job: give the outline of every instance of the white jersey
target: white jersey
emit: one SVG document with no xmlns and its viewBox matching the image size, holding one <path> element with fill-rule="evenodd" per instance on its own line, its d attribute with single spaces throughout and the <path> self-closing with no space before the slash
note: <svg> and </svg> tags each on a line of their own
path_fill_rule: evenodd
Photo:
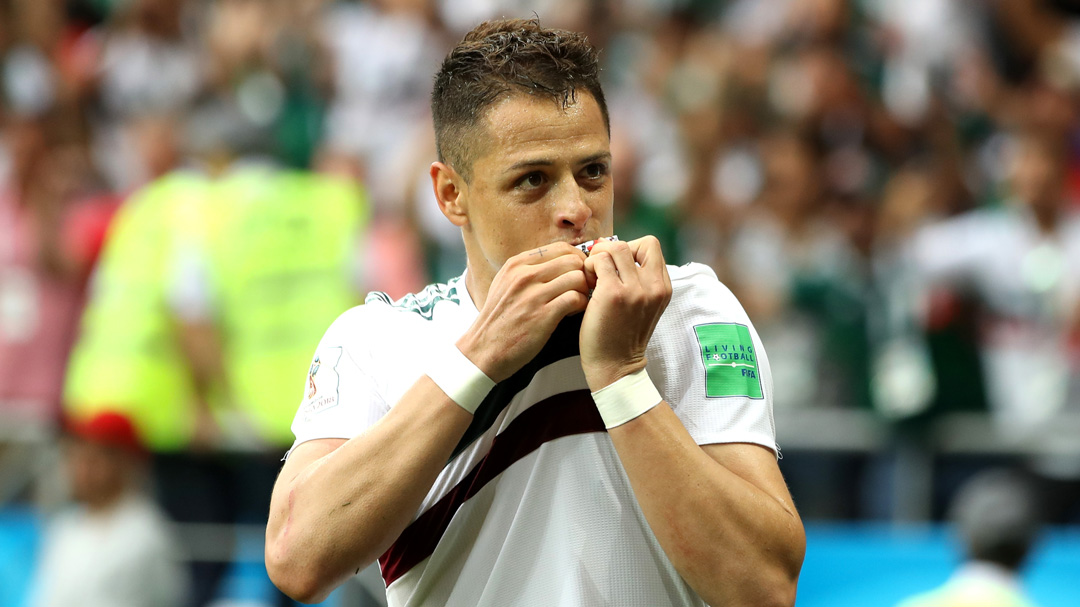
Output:
<svg viewBox="0 0 1080 607">
<path fill-rule="evenodd" d="M 705 604 L 675 570 L 647 524 L 589 392 L 577 351 L 581 315 L 565 319 L 535 359 L 491 391 L 408 527 L 380 559 L 390 607 L 430 605 L 465 606 L 681 606 Z M 698 444 L 743 442 L 775 449 L 771 372 L 759 338 L 738 301 L 705 265 L 668 266 L 674 292 L 647 348 L 648 374 Z M 365 305 L 346 311 L 326 332 L 310 369 L 306 396 L 293 423 L 297 444 L 319 438 L 352 438 L 379 420 L 436 360 L 428 355 L 462 336 L 478 315 L 462 276 L 392 303 L 383 293 L 370 294 Z"/>
<path fill-rule="evenodd" d="M 187 582 L 183 561 L 174 548 L 177 544 L 164 515 L 152 501 L 142 495 L 128 495 L 106 512 L 92 512 L 83 506 L 75 507 L 59 515 L 48 527 L 43 541 L 40 559 L 28 604 L 35 607 L 179 607 L 185 603 Z"/>
</svg>

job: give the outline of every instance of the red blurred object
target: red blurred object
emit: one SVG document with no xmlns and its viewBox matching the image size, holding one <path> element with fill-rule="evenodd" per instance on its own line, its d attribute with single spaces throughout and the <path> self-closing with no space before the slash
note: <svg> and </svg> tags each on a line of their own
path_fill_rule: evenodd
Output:
<svg viewBox="0 0 1080 607">
<path fill-rule="evenodd" d="M 1074 208 L 1080 209 L 1080 159 L 1076 159 L 1070 165 L 1067 170 L 1066 188 L 1067 196 L 1072 202 Z"/>
<path fill-rule="evenodd" d="M 64 227 L 64 242 L 67 243 L 66 252 L 80 267 L 85 269 L 87 273 L 91 270 L 107 240 L 109 227 L 113 218 L 123 201 L 123 196 L 110 193 L 103 193 L 83 199 L 72 205 L 69 218 Z"/>
<path fill-rule="evenodd" d="M 83 419 L 69 419 L 66 425 L 66 429 L 70 435 L 95 444 L 123 449 L 131 453 L 142 456 L 146 454 L 146 450 L 139 437 L 134 425 L 128 416 L 121 413 L 110 411 L 103 411 Z"/>
<path fill-rule="evenodd" d="M 938 332 L 943 330 L 955 320 L 960 309 L 959 303 L 955 294 L 947 289 L 940 288 L 932 291 L 929 297 L 925 328 L 932 332 Z"/>
</svg>

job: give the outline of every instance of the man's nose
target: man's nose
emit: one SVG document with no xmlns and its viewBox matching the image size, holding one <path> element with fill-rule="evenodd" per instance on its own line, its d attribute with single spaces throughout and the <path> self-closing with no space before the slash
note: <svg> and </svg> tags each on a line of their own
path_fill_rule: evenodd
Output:
<svg viewBox="0 0 1080 607">
<path fill-rule="evenodd" d="M 556 217 L 559 226 L 566 228 L 582 229 L 592 214 L 592 210 L 586 201 L 585 194 L 580 186 L 575 182 L 571 182 L 560 194 L 557 204 Z"/>
</svg>

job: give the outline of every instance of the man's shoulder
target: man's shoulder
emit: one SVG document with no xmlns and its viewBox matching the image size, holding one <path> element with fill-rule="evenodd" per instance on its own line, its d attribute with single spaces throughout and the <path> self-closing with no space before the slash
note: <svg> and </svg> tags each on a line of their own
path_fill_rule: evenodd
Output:
<svg viewBox="0 0 1080 607">
<path fill-rule="evenodd" d="M 430 321 L 436 319 L 436 312 L 442 302 L 457 306 L 462 304 L 464 284 L 460 276 L 443 283 L 433 283 L 416 293 L 411 293 L 395 300 L 385 293 L 376 291 L 369 293 L 365 299 L 365 306 L 375 310 L 372 314 L 401 313 Z"/>
<path fill-rule="evenodd" d="M 726 285 L 721 282 L 710 267 L 699 263 L 689 263 L 684 265 L 668 267 L 672 285 L 672 297 L 654 332 L 653 346 L 664 349 L 676 344 L 692 343 L 698 326 L 723 324 L 740 325 L 750 328 L 752 324 L 742 306 Z"/>
<path fill-rule="evenodd" d="M 362 366 L 394 364 L 404 357 L 414 356 L 417 345 L 447 333 L 455 324 L 453 311 L 458 308 L 461 301 L 458 284 L 455 279 L 445 284 L 434 284 L 416 293 L 412 293 L 396 300 L 381 292 L 372 292 L 367 295 L 364 304 L 353 307 L 340 314 L 326 331 L 320 343 L 320 349 L 345 348 L 350 358 Z"/>
<path fill-rule="evenodd" d="M 675 310 L 686 309 L 704 309 L 722 312 L 729 311 L 744 314 L 741 306 L 728 287 L 721 282 L 712 268 L 704 264 L 691 262 L 680 266 L 667 266 L 672 285 L 672 298 L 669 307 Z"/>
<path fill-rule="evenodd" d="M 712 268 L 704 264 L 695 262 L 691 262 L 681 265 L 668 265 L 667 269 L 673 285 L 673 289 L 682 288 L 701 283 L 718 282 L 718 278 Z"/>
</svg>

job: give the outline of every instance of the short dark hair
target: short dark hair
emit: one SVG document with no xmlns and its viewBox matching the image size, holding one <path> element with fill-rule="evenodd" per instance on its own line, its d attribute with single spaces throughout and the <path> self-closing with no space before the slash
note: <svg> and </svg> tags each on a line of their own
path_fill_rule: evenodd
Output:
<svg viewBox="0 0 1080 607">
<path fill-rule="evenodd" d="M 1027 477 L 1011 470 L 992 469 L 978 473 L 960 488 L 950 507 L 950 515 L 955 522 L 970 559 L 995 563 L 1012 570 L 1019 570 L 1037 539 L 1040 524 L 1033 485 Z"/>
<path fill-rule="evenodd" d="M 431 102 L 438 158 L 454 167 L 466 179 L 470 178 L 472 160 L 476 151 L 470 144 L 475 138 L 474 129 L 491 105 L 504 95 L 513 92 L 549 97 L 564 108 L 574 103 L 579 88 L 592 95 L 601 109 L 606 128 L 610 131 L 608 112 L 599 80 L 598 52 L 582 33 L 541 27 L 538 18 L 487 21 L 474 28 L 446 56 L 435 79 Z"/>
</svg>

